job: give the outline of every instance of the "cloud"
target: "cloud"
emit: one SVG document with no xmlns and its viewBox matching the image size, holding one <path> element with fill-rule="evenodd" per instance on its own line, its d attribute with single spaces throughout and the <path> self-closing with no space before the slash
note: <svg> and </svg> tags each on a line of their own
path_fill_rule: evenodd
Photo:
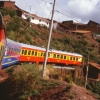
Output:
<svg viewBox="0 0 100 100">
<path fill-rule="evenodd" d="M 98 0 L 56 0 L 56 2 L 55 9 L 63 13 L 65 13 L 63 14 L 55 12 L 54 17 L 55 20 L 59 21 L 72 20 L 72 19 L 64 15 L 65 14 L 67 15 L 72 17 L 72 18 L 84 23 L 86 23 L 90 20 L 96 21 L 96 22 L 100 23 L 100 16 L 99 12 L 100 6 L 100 1 Z M 29 12 L 30 12 L 30 5 L 31 7 L 31 13 L 36 14 L 39 16 L 45 17 L 46 18 L 50 18 L 50 13 L 52 10 L 52 5 L 50 4 L 48 3 L 53 3 L 55 1 L 53 0 L 33 0 L 35 1 L 31 0 L 16 0 L 16 5 L 20 7 L 20 8 L 25 10 Z M 49 2 L 47 3 L 44 2 L 44 1 Z"/>
</svg>

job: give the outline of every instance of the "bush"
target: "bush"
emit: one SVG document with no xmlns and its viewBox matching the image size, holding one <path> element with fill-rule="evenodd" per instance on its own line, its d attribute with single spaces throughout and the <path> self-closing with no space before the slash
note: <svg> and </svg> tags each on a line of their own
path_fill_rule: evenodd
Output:
<svg viewBox="0 0 100 100">
<path fill-rule="evenodd" d="M 87 85 L 87 89 L 91 90 L 93 93 L 99 97 L 100 97 L 100 81 L 95 81 L 97 82 L 89 82 Z"/>
<path fill-rule="evenodd" d="M 41 72 L 43 71 L 39 71 L 38 67 L 35 65 L 22 65 L 20 69 L 21 70 L 16 71 L 18 70 L 14 70 L 12 74 L 9 78 L 8 80 L 10 83 L 8 85 L 12 90 L 10 94 L 12 94 L 11 97 L 15 99 L 14 100 L 24 99 L 28 97 L 28 96 L 35 95 L 39 95 L 40 92 L 38 91 L 37 86 L 38 88 L 37 84 L 40 79 L 41 75 Z"/>
<path fill-rule="evenodd" d="M 6 15 L 10 15 L 12 17 L 16 16 L 16 11 L 10 7 L 8 7 L 0 9 L 0 12 L 4 15 L 2 16 Z"/>
<path fill-rule="evenodd" d="M 14 31 L 14 32 L 19 30 L 21 27 L 20 19 L 17 17 L 16 17 L 8 23 L 6 29 L 8 32 L 13 31 Z"/>
<path fill-rule="evenodd" d="M 0 98 L 2 100 L 24 100 L 29 97 L 34 96 L 38 97 L 42 95 L 43 92 L 44 94 L 45 90 L 46 90 L 54 87 L 60 84 L 62 84 L 58 81 L 50 80 L 52 81 L 46 80 L 41 78 L 42 70 L 39 70 L 37 65 L 33 64 L 35 65 L 31 64 L 33 65 L 22 65 L 19 67 L 15 67 L 10 70 L 9 68 L 8 72 L 10 73 L 9 76 L 8 80 L 1 84 L 0 85 L 0 95 L 1 93 Z"/>
<path fill-rule="evenodd" d="M 66 78 L 65 76 L 63 80 L 69 83 L 72 83 L 73 81 L 72 77 L 68 76 L 66 76 Z"/>
</svg>

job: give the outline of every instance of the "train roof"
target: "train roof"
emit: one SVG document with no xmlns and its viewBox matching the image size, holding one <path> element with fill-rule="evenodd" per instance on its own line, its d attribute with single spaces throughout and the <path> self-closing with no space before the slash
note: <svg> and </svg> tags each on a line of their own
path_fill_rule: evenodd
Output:
<svg viewBox="0 0 100 100">
<path fill-rule="evenodd" d="M 78 56 L 82 57 L 82 55 L 80 54 L 68 52 L 64 51 L 60 51 L 52 49 L 49 51 L 54 52 L 62 54 L 66 54 L 74 56 Z"/>
<path fill-rule="evenodd" d="M 25 44 L 13 41 L 13 40 L 7 38 L 7 43 L 9 43 L 18 44 L 19 46 L 28 48 L 33 49 L 31 48 L 35 49 L 45 51 L 46 49 L 42 47 L 35 46 L 27 44 Z M 50 49 L 49 52 L 59 53 L 62 54 L 66 54 L 74 56 L 78 56 L 82 57 L 82 55 L 80 54 L 74 53 L 63 51 L 56 50 L 54 49 Z"/>
<path fill-rule="evenodd" d="M 46 49 L 42 47 L 35 46 L 27 44 L 19 43 L 22 47 L 31 48 L 32 50 L 32 48 L 45 51 Z"/>
<path fill-rule="evenodd" d="M 74 56 L 78 56 L 82 57 L 82 55 L 75 53 L 68 52 L 64 51 L 60 51 L 52 49 L 49 49 L 49 52 L 54 52 L 62 54 L 66 54 Z M 22 47 L 32 48 L 45 51 L 46 49 L 42 47 L 34 46 L 26 44 L 20 43 Z"/>
<path fill-rule="evenodd" d="M 19 46 L 21 47 L 20 43 L 19 45 L 18 42 L 16 42 L 12 40 L 7 38 L 7 44 L 10 44 L 8 43 Z"/>
</svg>

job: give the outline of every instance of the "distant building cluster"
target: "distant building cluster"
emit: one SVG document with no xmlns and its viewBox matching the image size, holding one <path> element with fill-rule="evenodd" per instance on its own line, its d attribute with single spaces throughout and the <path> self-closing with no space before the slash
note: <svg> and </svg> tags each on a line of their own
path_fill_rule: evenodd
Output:
<svg viewBox="0 0 100 100">
<path fill-rule="evenodd" d="M 76 34 L 93 33 L 100 33 L 100 27 L 99 23 L 97 23 L 91 20 L 86 24 L 78 23 L 73 22 L 73 20 L 68 20 L 70 21 L 65 21 L 61 22 L 53 21 L 53 29 L 57 31 Z M 30 14 L 30 13 L 26 11 L 21 9 L 15 5 L 15 1 L 10 1 L 11 0 L 7 1 L 0 1 L 0 8 L 7 7 L 11 7 L 15 10 L 16 10 L 18 16 L 21 17 L 26 20 L 28 18 L 30 18 L 30 22 L 37 25 L 47 28 L 51 27 L 50 26 L 50 19 L 45 18 L 38 16 L 34 14 Z"/>
</svg>

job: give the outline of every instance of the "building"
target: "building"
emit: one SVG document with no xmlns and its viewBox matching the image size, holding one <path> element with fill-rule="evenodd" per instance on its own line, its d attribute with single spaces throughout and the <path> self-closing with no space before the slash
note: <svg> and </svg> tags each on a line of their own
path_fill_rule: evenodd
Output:
<svg viewBox="0 0 100 100">
<path fill-rule="evenodd" d="M 9 7 L 13 8 L 15 11 L 17 9 L 15 5 L 15 1 L 9 1 L 11 0 L 7 1 L 0 1 L 0 8 L 1 8 L 5 7 L 3 8 Z"/>
<path fill-rule="evenodd" d="M 100 27 L 99 23 L 95 22 L 90 20 L 87 25 L 89 26 L 89 30 L 93 31 L 91 32 L 94 33 L 100 33 Z"/>
<path fill-rule="evenodd" d="M 92 62 L 89 62 L 88 74 L 88 78 L 91 79 L 97 80 L 98 81 L 99 80 L 100 82 L 100 65 L 96 63 Z M 83 70 L 84 76 L 86 75 L 86 65 Z"/>
<path fill-rule="evenodd" d="M 30 14 L 30 13 L 22 10 L 22 15 L 19 17 L 22 17 L 24 19 L 30 18 L 30 22 L 41 26 L 49 28 L 49 22 L 50 24 L 49 20 L 48 20 L 45 18 L 40 17 L 34 14 Z"/>
<path fill-rule="evenodd" d="M 72 33 L 100 33 L 100 25 L 99 24 L 95 22 L 90 20 L 87 24 L 77 23 L 73 22 L 73 20 L 69 20 L 71 21 L 64 21 L 61 23 L 69 27 Z"/>
</svg>

